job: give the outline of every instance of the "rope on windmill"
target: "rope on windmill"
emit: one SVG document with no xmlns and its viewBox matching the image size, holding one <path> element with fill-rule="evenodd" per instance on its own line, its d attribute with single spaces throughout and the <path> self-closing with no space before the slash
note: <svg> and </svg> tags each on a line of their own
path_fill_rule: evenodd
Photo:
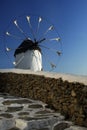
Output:
<svg viewBox="0 0 87 130">
<path fill-rule="evenodd" d="M 12 34 L 7 31 L 6 34 L 8 36 L 10 36 L 16 39 L 18 39 L 23 40 L 23 39 L 17 36 Z"/>
<path fill-rule="evenodd" d="M 59 57 L 62 53 L 62 52 L 57 50 L 46 47 L 46 46 L 41 45 L 39 46 L 46 48 L 44 49 L 48 49 L 53 52 L 57 54 L 58 54 Z"/>
<path fill-rule="evenodd" d="M 17 21 L 18 20 L 14 20 L 13 22 L 21 33 L 26 37 L 28 36 L 25 34 L 25 33 L 18 24 Z"/>
<path fill-rule="evenodd" d="M 19 62 L 14 62 L 12 63 L 16 66 L 19 65 L 22 60 L 23 60 L 25 56 L 24 55 L 17 61 Z"/>
</svg>

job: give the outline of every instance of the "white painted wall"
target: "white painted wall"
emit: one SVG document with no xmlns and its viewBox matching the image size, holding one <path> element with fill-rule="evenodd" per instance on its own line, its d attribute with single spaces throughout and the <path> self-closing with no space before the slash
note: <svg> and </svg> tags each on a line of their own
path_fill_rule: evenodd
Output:
<svg viewBox="0 0 87 130">
<path fill-rule="evenodd" d="M 41 51 L 35 50 L 29 50 L 24 53 L 17 54 L 15 58 L 15 64 L 16 62 L 15 68 L 25 69 L 29 69 L 35 71 L 41 71 L 42 67 L 42 56 L 40 52 Z"/>
</svg>

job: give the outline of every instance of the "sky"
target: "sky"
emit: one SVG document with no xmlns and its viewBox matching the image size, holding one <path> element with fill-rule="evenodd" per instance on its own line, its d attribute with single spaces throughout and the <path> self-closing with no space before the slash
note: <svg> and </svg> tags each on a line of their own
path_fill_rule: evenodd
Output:
<svg viewBox="0 0 87 130">
<path fill-rule="evenodd" d="M 0 60 L 1 58 L 0 64 L 0 68 L 8 68 L 10 67 L 8 61 L 9 63 L 8 59 L 9 57 L 5 54 L 3 41 L 4 37 L 3 35 L 11 20 L 18 16 L 19 16 L 26 13 L 33 14 L 34 14 L 45 17 L 46 18 L 53 23 L 61 38 L 62 44 L 62 54 L 60 62 L 58 63 L 57 70 L 55 71 L 62 73 L 66 73 L 80 75 L 87 75 L 87 0 L 1 0 L 0 3 Z"/>
</svg>

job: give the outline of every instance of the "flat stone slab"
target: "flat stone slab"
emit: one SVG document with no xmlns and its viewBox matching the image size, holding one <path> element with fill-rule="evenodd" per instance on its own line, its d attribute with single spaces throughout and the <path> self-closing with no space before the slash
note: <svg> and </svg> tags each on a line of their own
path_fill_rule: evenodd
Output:
<svg viewBox="0 0 87 130">
<path fill-rule="evenodd" d="M 66 128 L 65 130 L 87 130 L 87 128 L 83 127 L 75 126 L 70 126 L 70 128 Z"/>
<path fill-rule="evenodd" d="M 72 122 L 66 121 L 64 120 L 64 116 L 59 113 L 56 113 L 55 111 L 48 108 L 46 108 L 46 104 L 40 101 L 33 100 L 25 98 L 11 96 L 7 94 L 0 93 L 0 130 L 87 130 L 87 128 L 80 127 L 78 126 L 74 126 Z"/>
</svg>

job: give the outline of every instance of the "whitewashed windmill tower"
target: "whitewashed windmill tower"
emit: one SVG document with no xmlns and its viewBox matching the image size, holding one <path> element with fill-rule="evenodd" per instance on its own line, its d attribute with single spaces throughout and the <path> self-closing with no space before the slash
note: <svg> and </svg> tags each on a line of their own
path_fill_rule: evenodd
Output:
<svg viewBox="0 0 87 130">
<path fill-rule="evenodd" d="M 8 51 L 11 58 L 12 52 L 10 55 L 10 52 L 14 51 L 13 52 L 14 58 L 15 58 L 13 63 L 15 67 L 15 68 L 24 69 L 29 69 L 35 71 L 47 70 L 48 71 L 53 69 L 56 68 L 58 61 L 58 57 L 60 57 L 61 53 L 61 42 L 60 37 L 59 37 L 57 32 L 52 24 L 49 24 L 49 22 L 43 18 L 39 16 L 31 17 L 28 15 L 26 16 L 22 16 L 12 22 L 12 24 L 5 33 L 5 35 L 7 40 L 6 47 L 6 51 L 7 53 Z M 12 39 L 16 39 L 15 40 L 14 44 L 12 44 L 14 40 L 12 41 Z M 11 41 L 9 44 L 10 39 Z M 35 25 L 36 23 L 36 27 Z"/>
<path fill-rule="evenodd" d="M 23 41 L 20 46 L 16 49 L 14 54 L 15 58 L 15 63 L 16 63 L 15 67 L 18 68 L 25 69 L 29 69 L 35 71 L 41 71 L 42 69 L 42 58 L 41 51 L 40 47 L 39 47 L 37 42 L 35 42 L 35 43 L 28 39 L 27 39 Z"/>
</svg>

